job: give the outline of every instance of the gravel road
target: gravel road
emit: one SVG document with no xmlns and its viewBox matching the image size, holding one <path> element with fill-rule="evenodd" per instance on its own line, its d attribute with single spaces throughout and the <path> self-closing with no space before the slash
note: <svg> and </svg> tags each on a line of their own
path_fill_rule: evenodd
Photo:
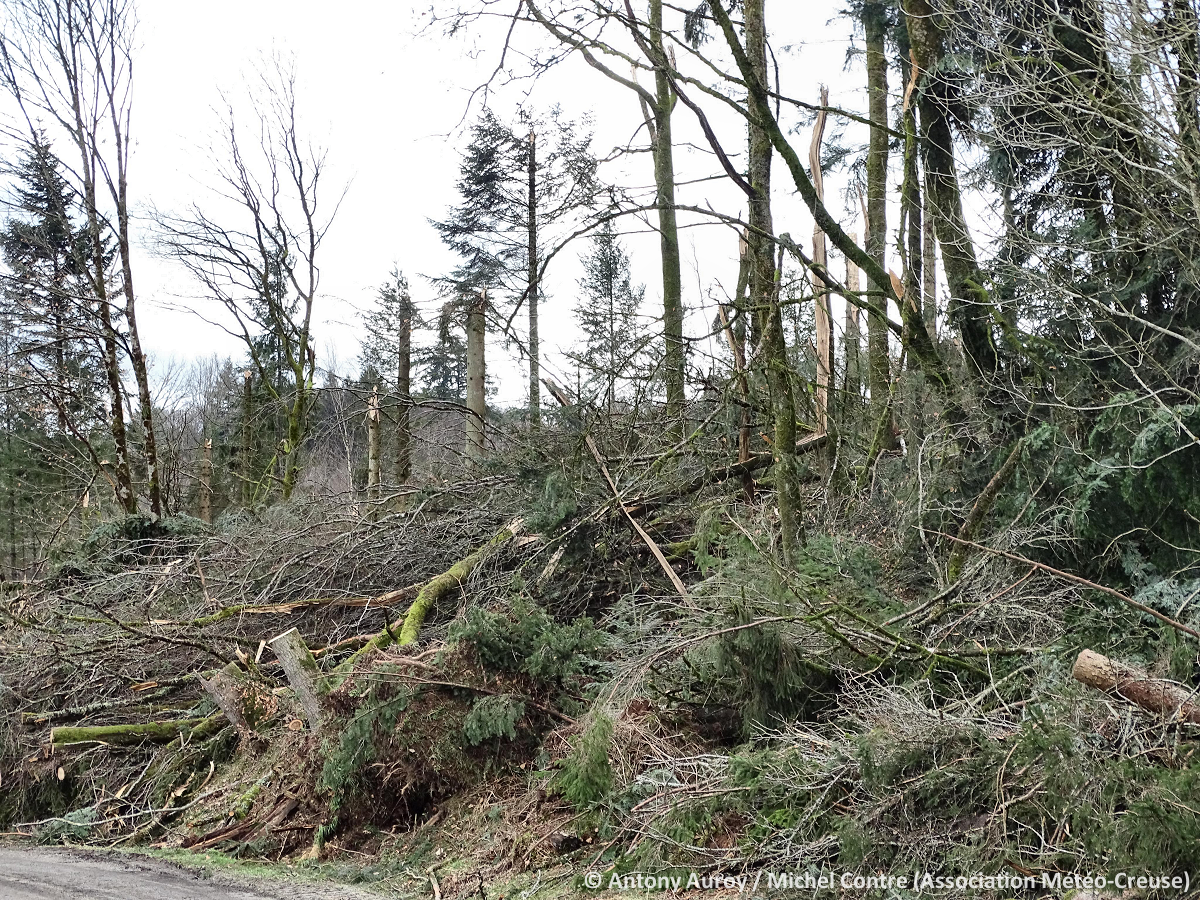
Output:
<svg viewBox="0 0 1200 900">
<path fill-rule="evenodd" d="M 125 855 L 88 853 L 38 848 L 0 847 L 0 900 L 380 900 L 379 895 L 370 895 L 335 886 L 320 886 L 288 880 L 255 879 L 251 881 L 223 873 L 207 878 L 185 868 L 155 860 Z"/>
</svg>

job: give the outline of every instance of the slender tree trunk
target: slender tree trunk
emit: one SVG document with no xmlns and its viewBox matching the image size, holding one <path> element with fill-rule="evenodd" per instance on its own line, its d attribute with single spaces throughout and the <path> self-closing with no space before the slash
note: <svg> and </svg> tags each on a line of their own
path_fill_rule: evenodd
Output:
<svg viewBox="0 0 1200 900">
<path fill-rule="evenodd" d="M 381 465 L 380 454 L 381 446 L 380 433 L 381 429 L 378 386 L 372 388 L 372 393 L 368 403 L 367 421 L 368 433 L 368 464 L 367 497 L 369 506 L 368 517 L 374 519 L 381 494 Z"/>
<path fill-rule="evenodd" d="M 862 14 L 865 36 L 869 118 L 871 123 L 866 171 L 867 177 L 867 208 L 866 251 L 879 270 L 886 272 L 887 214 L 887 173 L 889 148 L 888 121 L 888 93 L 885 37 L 886 29 L 886 11 L 883 3 L 873 0 L 864 4 Z M 882 415 L 888 400 L 890 381 L 888 334 L 886 323 L 880 315 L 868 311 L 867 319 L 868 341 L 868 378 L 873 416 Z M 868 288 L 872 299 L 886 309 L 885 286 L 869 278 Z"/>
<path fill-rule="evenodd" d="M 751 121 L 749 128 L 749 182 L 753 191 L 749 204 L 749 282 L 751 303 L 760 319 L 760 331 L 774 421 L 773 467 L 780 519 L 780 550 L 785 563 L 793 558 L 798 534 L 798 476 L 796 464 L 796 412 L 779 299 L 773 240 L 765 236 L 774 234 L 770 191 L 771 179 L 772 143 L 766 131 Z M 765 12 L 765 0 L 747 0 L 744 5 L 747 53 L 757 77 L 764 83 L 768 82 Z"/>
<path fill-rule="evenodd" d="M 202 452 L 199 475 L 199 518 L 207 524 L 211 524 L 213 520 L 212 511 L 212 478 L 213 472 L 212 449 L 212 439 L 205 439 L 202 445 Z"/>
<path fill-rule="evenodd" d="M 924 173 L 925 190 L 924 195 L 924 213 L 922 219 L 922 285 L 923 316 L 930 339 L 935 342 L 937 338 L 937 322 L 938 312 L 937 293 L 936 236 L 934 230 L 934 222 L 929 202 L 929 177 L 927 167 Z"/>
<path fill-rule="evenodd" d="M 411 476 L 412 467 L 410 417 L 411 405 L 411 361 L 412 315 L 411 301 L 406 294 L 400 320 L 397 347 L 397 392 L 399 405 L 396 417 L 395 446 L 395 477 L 397 486 L 406 484 Z"/>
<path fill-rule="evenodd" d="M 906 230 L 906 264 L 904 270 L 905 303 L 911 304 L 918 316 L 923 316 L 924 306 L 922 298 L 923 282 L 923 217 L 916 116 L 914 104 L 906 93 L 903 115 L 905 139 L 904 173 L 901 199 Z M 913 357 L 910 361 L 910 367 L 918 367 L 917 361 Z"/>
<path fill-rule="evenodd" d="M 118 207 L 118 245 L 121 262 L 125 300 L 124 314 L 129 341 L 129 357 L 138 391 L 139 409 L 143 430 L 143 452 L 146 460 L 148 479 L 147 489 L 152 517 L 158 519 L 163 515 L 163 509 L 152 401 L 146 359 L 140 340 L 136 314 L 136 304 L 132 278 L 131 255 L 129 240 L 127 202 L 123 164 L 121 168 Z"/>
<path fill-rule="evenodd" d="M 852 303 L 846 302 L 844 338 L 845 380 L 846 404 L 857 404 L 861 396 L 862 389 L 861 354 L 861 310 Z M 858 267 L 853 261 L 846 259 L 846 286 L 849 293 L 856 294 L 860 289 L 860 276 Z M 857 242 L 857 235 L 851 234 L 851 239 Z"/>
<path fill-rule="evenodd" d="M 540 371 L 538 305 L 539 297 L 537 204 L 536 185 L 536 134 L 532 130 L 529 136 L 527 204 L 528 248 L 528 288 L 529 334 L 529 415 L 531 427 L 537 429 L 541 423 L 540 398 Z"/>
<path fill-rule="evenodd" d="M 922 82 L 918 103 L 928 182 L 926 215 L 932 216 L 949 289 L 948 313 L 951 321 L 959 330 L 968 364 L 977 376 L 986 378 L 994 374 L 1000 363 L 991 332 L 992 306 L 965 221 L 953 152 L 950 124 L 946 111 L 937 101 L 928 83 L 931 73 L 939 70 L 943 54 L 943 40 L 936 16 L 927 0 L 903 0 L 909 39 Z"/>
<path fill-rule="evenodd" d="M 651 44 L 657 57 L 655 77 L 656 103 L 653 110 L 655 129 L 653 150 L 663 286 L 664 356 L 664 375 L 666 391 L 666 412 L 669 422 L 669 434 L 681 437 L 685 397 L 685 347 L 683 339 L 683 320 L 681 262 L 675 201 L 675 178 L 673 158 L 672 116 L 675 100 L 664 66 L 667 58 L 663 35 L 663 0 L 650 0 L 650 14 Z"/>
<path fill-rule="evenodd" d="M 821 275 L 814 271 L 812 275 L 814 290 L 814 320 L 816 336 L 816 383 L 815 400 L 817 419 L 816 428 L 818 435 L 830 432 L 831 420 L 830 394 L 833 381 L 834 340 L 832 330 L 832 317 L 829 292 Z M 820 98 L 822 108 L 817 117 L 810 148 L 810 167 L 818 198 L 823 202 L 823 174 L 821 166 L 820 155 L 826 117 L 825 107 L 828 103 L 828 89 L 822 86 Z M 813 263 L 822 270 L 827 270 L 828 262 L 825 235 L 819 225 L 815 225 L 813 240 Z M 768 148 L 770 138 L 764 135 Z"/>
<path fill-rule="evenodd" d="M 248 370 L 243 372 L 244 387 L 243 391 L 241 465 L 242 483 L 242 500 L 244 508 L 248 508 L 252 505 L 254 498 L 253 482 L 254 467 L 252 434 L 253 404 L 252 373 Z"/>
<path fill-rule="evenodd" d="M 95 163 L 87 154 L 81 139 L 80 148 L 83 155 L 83 190 L 85 212 L 87 219 L 91 270 L 89 280 L 96 299 L 98 316 L 101 324 L 104 366 L 110 401 L 110 427 L 114 443 L 114 480 L 116 484 L 116 500 L 127 515 L 137 513 L 137 497 L 133 490 L 124 413 L 124 398 L 116 338 L 107 289 L 107 272 L 100 219 L 97 204 L 94 172 L 89 166 Z"/>
<path fill-rule="evenodd" d="M 467 391 L 466 404 L 469 411 L 466 418 L 466 455 L 473 463 L 482 460 L 485 451 L 486 377 L 485 348 L 485 324 L 486 290 L 478 297 L 471 298 L 467 311 L 466 333 L 467 337 Z"/>
</svg>

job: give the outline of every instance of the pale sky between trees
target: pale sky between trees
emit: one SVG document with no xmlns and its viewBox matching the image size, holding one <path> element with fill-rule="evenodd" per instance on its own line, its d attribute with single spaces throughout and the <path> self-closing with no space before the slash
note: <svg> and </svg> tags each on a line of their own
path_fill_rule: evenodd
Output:
<svg viewBox="0 0 1200 900">
<path fill-rule="evenodd" d="M 480 108 L 482 94 L 470 95 L 495 68 L 503 33 L 498 22 L 490 30 L 449 39 L 438 26 L 428 26 L 428 5 L 388 4 L 213 0 L 203 5 L 143 0 L 139 8 L 133 131 L 137 144 L 129 175 L 140 231 L 137 275 L 144 340 L 159 368 L 210 354 L 241 356 L 243 345 L 181 307 L 196 306 L 197 287 L 177 264 L 153 256 L 146 213 L 151 201 L 164 211 L 203 201 L 222 94 L 243 114 L 249 109 L 246 84 L 258 64 L 275 52 L 295 58 L 302 131 L 328 150 L 330 199 L 337 183 L 349 186 L 321 257 L 322 288 L 317 310 L 318 366 L 348 375 L 357 371 L 357 309 L 368 303 L 395 263 L 408 275 L 416 301 L 431 312 L 439 302 L 425 277 L 446 273 L 455 262 L 429 223 L 457 200 L 454 186 L 466 129 Z M 828 84 L 831 104 L 865 111 L 865 79 L 859 57 L 846 64 L 853 28 L 833 0 L 773 4 L 773 45 L 781 64 L 784 94 L 816 100 L 820 83 Z M 570 60 L 538 83 L 497 77 L 489 101 L 503 118 L 523 102 L 541 110 L 558 102 L 571 119 L 592 114 L 598 157 L 633 140 L 644 145 L 639 111 L 629 92 L 611 85 L 577 60 Z M 685 229 L 682 235 L 688 334 L 704 334 L 716 308 L 704 296 L 736 280 L 737 241 L 727 227 L 709 224 Z M 553 262 L 547 277 L 542 331 L 544 367 L 553 376 L 568 377 L 571 370 L 557 351 L 575 341 L 573 311 L 580 243 Z M 650 317 L 659 304 L 657 238 L 638 222 L 626 219 L 624 241 L 632 257 L 635 283 L 647 284 L 644 308 Z M 676 114 L 678 183 L 717 173 L 712 154 L 691 149 L 702 140 L 692 114 L 680 106 Z M 498 403 L 519 403 L 525 394 L 520 368 L 496 336 L 488 367 L 499 384 Z M 776 178 L 777 228 L 808 242 L 812 221 L 783 178 Z M 723 178 L 681 188 L 679 202 L 738 209 L 737 191 Z M 648 153 L 601 166 L 602 179 L 647 187 L 652 184 Z M 861 214 L 844 199 L 845 173 L 827 175 L 828 204 L 851 230 L 861 231 Z M 731 153 L 744 147 L 744 122 L 709 102 L 707 112 Z M 546 39 L 529 26 L 513 37 L 518 49 Z M 865 144 L 865 129 L 852 128 L 842 138 L 849 145 Z M 522 59 L 509 55 L 513 75 L 523 75 Z M 807 123 L 793 122 L 806 146 Z M 217 318 L 215 303 L 197 307 Z"/>
</svg>

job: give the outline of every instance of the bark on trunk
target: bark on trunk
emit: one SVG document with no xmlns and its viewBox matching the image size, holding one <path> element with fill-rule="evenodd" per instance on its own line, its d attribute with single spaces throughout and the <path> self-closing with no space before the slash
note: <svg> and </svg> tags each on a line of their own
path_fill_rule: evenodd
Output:
<svg viewBox="0 0 1200 900">
<path fill-rule="evenodd" d="M 988 377 L 996 372 L 999 362 L 991 327 L 993 310 L 976 257 L 972 240 L 966 226 L 953 152 L 952 137 L 948 115 L 935 96 L 935 86 L 930 83 L 930 74 L 939 70 L 944 52 L 942 35 L 937 18 L 927 0 L 904 0 L 904 9 L 909 39 L 922 82 L 918 102 L 928 181 L 926 214 L 932 216 L 949 289 L 948 313 L 951 321 L 960 332 L 968 364 L 977 376 Z"/>
<path fill-rule="evenodd" d="M 785 562 L 793 557 L 798 535 L 797 511 L 799 496 L 795 450 L 796 436 L 795 402 L 778 297 L 774 243 L 769 237 L 774 234 L 770 191 L 772 151 L 771 136 L 751 119 L 749 126 L 749 181 L 753 194 L 749 203 L 750 301 L 758 319 L 774 424 L 774 473 L 780 522 L 780 551 Z M 767 82 L 765 0 L 747 0 L 745 7 L 746 49 L 755 76 L 762 84 Z"/>
<path fill-rule="evenodd" d="M 682 421 L 685 399 L 685 350 L 684 346 L 681 265 L 675 197 L 675 178 L 673 158 L 672 115 L 676 99 L 661 61 L 666 59 L 663 31 L 663 0 L 650 0 L 650 42 L 660 62 L 656 63 L 653 152 L 663 289 L 664 371 L 668 433 L 674 437 L 682 437 L 683 430 Z"/>
<path fill-rule="evenodd" d="M 248 508 L 252 505 L 254 499 L 253 482 L 254 463 L 253 456 L 253 436 L 252 432 L 253 396 L 252 373 L 248 370 L 243 372 L 244 385 L 243 392 L 241 466 L 243 507 Z"/>
<path fill-rule="evenodd" d="M 312 730 L 319 731 L 323 718 L 323 699 L 327 691 L 324 679 L 310 650 L 297 629 L 293 628 L 273 638 L 268 642 L 279 661 L 289 682 L 299 701 L 306 720 Z"/>
<path fill-rule="evenodd" d="M 1081 651 L 1073 667 L 1072 674 L 1077 681 L 1100 690 L 1114 693 L 1148 711 L 1176 721 L 1200 724 L 1200 711 L 1196 691 L 1174 682 L 1153 678 L 1143 671 L 1086 649 Z"/>
<path fill-rule="evenodd" d="M 866 251 L 880 272 L 886 272 L 887 214 L 887 171 L 889 150 L 887 65 L 885 40 L 886 22 L 884 4 L 877 2 L 866 2 L 862 11 L 865 38 L 869 117 L 872 122 L 866 167 L 867 189 Z M 878 417 L 884 414 L 889 397 L 890 377 L 888 330 L 883 316 L 869 311 L 867 317 L 868 341 L 868 380 L 870 391 L 872 415 Z M 868 286 L 872 298 L 886 311 L 886 286 L 881 280 L 871 276 Z M 889 426 L 886 430 L 890 446 L 892 430 Z"/>
<path fill-rule="evenodd" d="M 474 463 L 483 459 L 485 447 L 485 421 L 486 407 L 485 384 L 486 380 L 485 345 L 485 319 L 486 291 L 479 296 L 471 298 L 467 313 L 466 329 L 467 339 L 467 379 L 466 456 Z"/>
<path fill-rule="evenodd" d="M 213 472 L 212 449 L 212 439 L 205 439 L 202 448 L 202 455 L 199 474 L 199 518 L 207 524 L 211 524 L 213 519 L 212 510 L 212 478 Z"/>
<path fill-rule="evenodd" d="M 405 295 L 399 330 L 397 346 L 397 394 L 398 406 L 396 416 L 395 441 L 395 478 L 397 486 L 405 485 L 411 476 L 412 465 L 410 420 L 411 400 L 411 359 L 412 317 L 411 300 Z"/>
<path fill-rule="evenodd" d="M 367 487 L 368 517 L 374 519 L 381 494 L 381 436 L 380 407 L 377 385 L 373 390 L 368 402 L 367 420 L 368 436 L 368 472 Z"/>
<path fill-rule="evenodd" d="M 536 167 L 536 136 L 532 130 L 529 136 L 527 197 L 528 261 L 529 364 L 529 418 L 531 427 L 537 429 L 541 423 L 540 398 L 540 371 L 538 307 L 540 283 L 538 278 Z"/>
<path fill-rule="evenodd" d="M 814 315 L 816 338 L 816 375 L 815 402 L 817 417 L 816 430 L 820 435 L 831 431 L 831 411 L 830 394 L 833 383 L 833 372 L 834 346 L 830 297 L 823 278 L 818 272 L 812 272 L 814 291 Z M 810 147 L 810 167 L 817 196 L 823 203 L 823 174 L 821 166 L 820 155 L 826 118 L 825 107 L 828 103 L 828 89 L 822 86 L 820 100 L 822 108 L 818 114 Z M 823 270 L 827 269 L 827 250 L 824 232 L 819 226 L 814 226 L 813 247 L 813 262 Z"/>
<path fill-rule="evenodd" d="M 846 307 L 844 336 L 845 380 L 846 405 L 857 404 L 861 398 L 862 389 L 861 354 L 861 310 L 851 302 L 847 302 Z M 846 288 L 853 295 L 860 291 L 860 278 L 858 266 L 851 259 L 846 259 Z M 851 240 L 857 241 L 857 235 L 850 234 Z"/>
<path fill-rule="evenodd" d="M 55 748 L 67 745 L 91 742 L 100 742 L 116 746 L 130 746 L 145 742 L 164 743 L 182 739 L 186 741 L 208 737 L 217 732 L 227 722 L 223 715 L 169 721 L 101 726 L 62 726 L 51 729 L 50 743 Z"/>
</svg>

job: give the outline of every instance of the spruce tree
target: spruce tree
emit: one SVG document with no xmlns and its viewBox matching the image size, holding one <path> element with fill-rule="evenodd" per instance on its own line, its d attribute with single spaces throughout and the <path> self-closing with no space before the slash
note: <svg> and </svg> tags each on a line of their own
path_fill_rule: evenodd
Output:
<svg viewBox="0 0 1200 900">
<path fill-rule="evenodd" d="M 444 221 L 434 223 L 445 243 L 461 258 L 461 264 L 442 282 L 448 295 L 459 297 L 488 291 L 489 302 L 526 308 L 528 325 L 526 349 L 529 360 L 529 416 L 533 426 L 540 422 L 540 345 L 538 322 L 547 247 L 563 236 L 559 232 L 591 204 L 595 190 L 596 163 L 590 152 L 591 134 L 563 117 L 556 107 L 543 119 L 523 112 L 512 126 L 502 122 L 490 109 L 485 111 L 471 129 L 471 137 L 464 154 L 457 187 L 461 200 Z"/>
<path fill-rule="evenodd" d="M 582 337 L 579 350 L 571 355 L 587 378 L 587 383 L 597 397 L 602 397 L 608 412 L 612 412 L 619 382 L 629 370 L 636 345 L 636 316 L 644 294 L 644 286 L 632 287 L 629 259 L 621 245 L 611 220 L 602 225 L 592 237 L 589 251 L 582 261 L 585 275 L 579 279 L 580 301 L 575 310 Z"/>
</svg>

